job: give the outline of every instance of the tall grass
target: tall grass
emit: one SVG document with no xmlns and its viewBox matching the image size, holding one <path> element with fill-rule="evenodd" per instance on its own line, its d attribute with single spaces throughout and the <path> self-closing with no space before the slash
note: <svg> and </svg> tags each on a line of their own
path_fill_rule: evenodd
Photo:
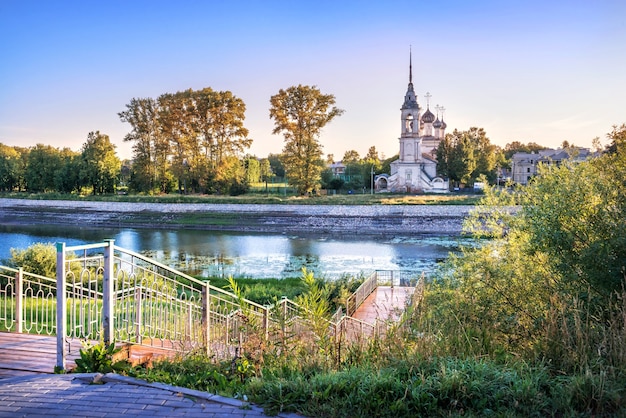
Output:
<svg viewBox="0 0 626 418">
<path fill-rule="evenodd" d="M 471 334 L 467 318 L 442 318 L 433 304 L 454 294 L 454 290 L 431 284 L 425 286 L 424 298 L 408 308 L 399 323 L 387 327 L 387 332 L 353 343 L 333 337 L 332 328 L 322 325 L 329 316 L 328 291 L 305 275 L 303 281 L 307 289 L 300 299 L 310 312 L 303 329 L 297 334 L 272 342 L 264 339 L 252 320 L 247 326 L 247 332 L 257 335 L 244 341 L 241 352 L 230 361 L 216 362 L 199 356 L 155 364 L 153 369 L 134 370 L 138 376 L 212 391 L 231 396 L 245 396 L 264 407 L 269 414 L 287 411 L 318 417 L 505 416 L 616 416 L 626 414 L 626 375 L 624 358 L 626 314 L 625 292 L 615 296 L 611 316 L 606 318 L 599 329 L 597 322 L 585 321 L 586 315 L 580 303 L 572 310 L 555 308 L 550 320 L 541 325 L 544 332 L 544 344 L 537 346 L 534 352 L 515 353 L 478 341 L 489 338 L 489 330 L 482 336 Z"/>
</svg>

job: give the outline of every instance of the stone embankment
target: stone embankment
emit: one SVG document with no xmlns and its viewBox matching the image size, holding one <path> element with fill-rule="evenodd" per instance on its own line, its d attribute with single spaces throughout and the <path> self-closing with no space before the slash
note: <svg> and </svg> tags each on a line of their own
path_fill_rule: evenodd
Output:
<svg viewBox="0 0 626 418">
<path fill-rule="evenodd" d="M 459 234 L 462 229 L 462 223 L 474 206 L 463 205 L 295 205 L 245 204 L 181 204 L 39 200 L 0 199 L 0 223 L 4 225 L 17 224 L 47 224 L 102 227 L 152 228 L 175 229 L 179 228 L 254 232 L 293 233 L 374 234 L 378 235 L 411 234 Z"/>
</svg>

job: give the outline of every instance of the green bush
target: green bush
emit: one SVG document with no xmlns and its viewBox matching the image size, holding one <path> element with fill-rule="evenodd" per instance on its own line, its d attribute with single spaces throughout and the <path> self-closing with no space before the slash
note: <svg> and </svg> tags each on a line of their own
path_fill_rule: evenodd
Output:
<svg viewBox="0 0 626 418">
<path fill-rule="evenodd" d="M 21 267 L 27 272 L 48 277 L 56 277 L 56 248 L 54 244 L 50 243 L 36 243 L 25 249 L 20 249 L 10 248 L 11 258 L 5 261 L 8 265 L 16 268 Z"/>
</svg>

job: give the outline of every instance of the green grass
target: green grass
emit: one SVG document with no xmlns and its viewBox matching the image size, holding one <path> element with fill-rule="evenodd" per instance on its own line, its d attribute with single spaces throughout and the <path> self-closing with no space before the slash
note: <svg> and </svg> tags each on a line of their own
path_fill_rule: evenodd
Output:
<svg viewBox="0 0 626 418">
<path fill-rule="evenodd" d="M 421 195 L 389 194 L 340 194 L 336 195 L 304 197 L 277 193 L 273 194 L 251 193 L 241 196 L 199 195 L 182 195 L 178 194 L 156 195 L 111 195 L 99 196 L 52 193 L 40 193 L 36 194 L 24 193 L 1 193 L 0 197 L 40 200 L 48 199 L 53 200 L 97 201 L 112 202 L 172 203 L 199 203 L 222 204 L 269 204 L 324 205 L 456 205 L 475 205 L 482 195 L 466 194 L 432 195 L 428 194 Z"/>
</svg>

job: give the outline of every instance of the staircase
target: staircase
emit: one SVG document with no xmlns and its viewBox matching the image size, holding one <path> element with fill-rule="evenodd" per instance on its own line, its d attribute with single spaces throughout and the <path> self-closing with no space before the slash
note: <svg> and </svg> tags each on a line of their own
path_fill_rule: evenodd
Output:
<svg viewBox="0 0 626 418">
<path fill-rule="evenodd" d="M 306 333 L 306 314 L 295 302 L 284 299 L 271 306 L 262 306 L 187 275 L 134 252 L 115 246 L 113 239 L 100 243 L 68 247 L 63 243 L 57 243 L 57 277 L 53 279 L 28 273 L 23 270 L 0 266 L 0 330 L 18 333 L 29 333 L 56 336 L 56 368 L 66 369 L 79 340 L 114 342 L 125 347 L 129 359 L 144 363 L 155 356 L 169 356 L 181 351 L 200 350 L 217 359 L 232 358 L 239 353 L 243 344 L 255 335 L 275 342 Z M 423 282 L 418 279 L 408 279 L 395 272 L 376 272 L 347 300 L 345 312 L 341 308 L 328 323 L 336 338 L 343 338 L 349 342 L 380 334 L 390 321 L 396 321 L 413 294 L 415 287 L 405 285 Z"/>
</svg>

